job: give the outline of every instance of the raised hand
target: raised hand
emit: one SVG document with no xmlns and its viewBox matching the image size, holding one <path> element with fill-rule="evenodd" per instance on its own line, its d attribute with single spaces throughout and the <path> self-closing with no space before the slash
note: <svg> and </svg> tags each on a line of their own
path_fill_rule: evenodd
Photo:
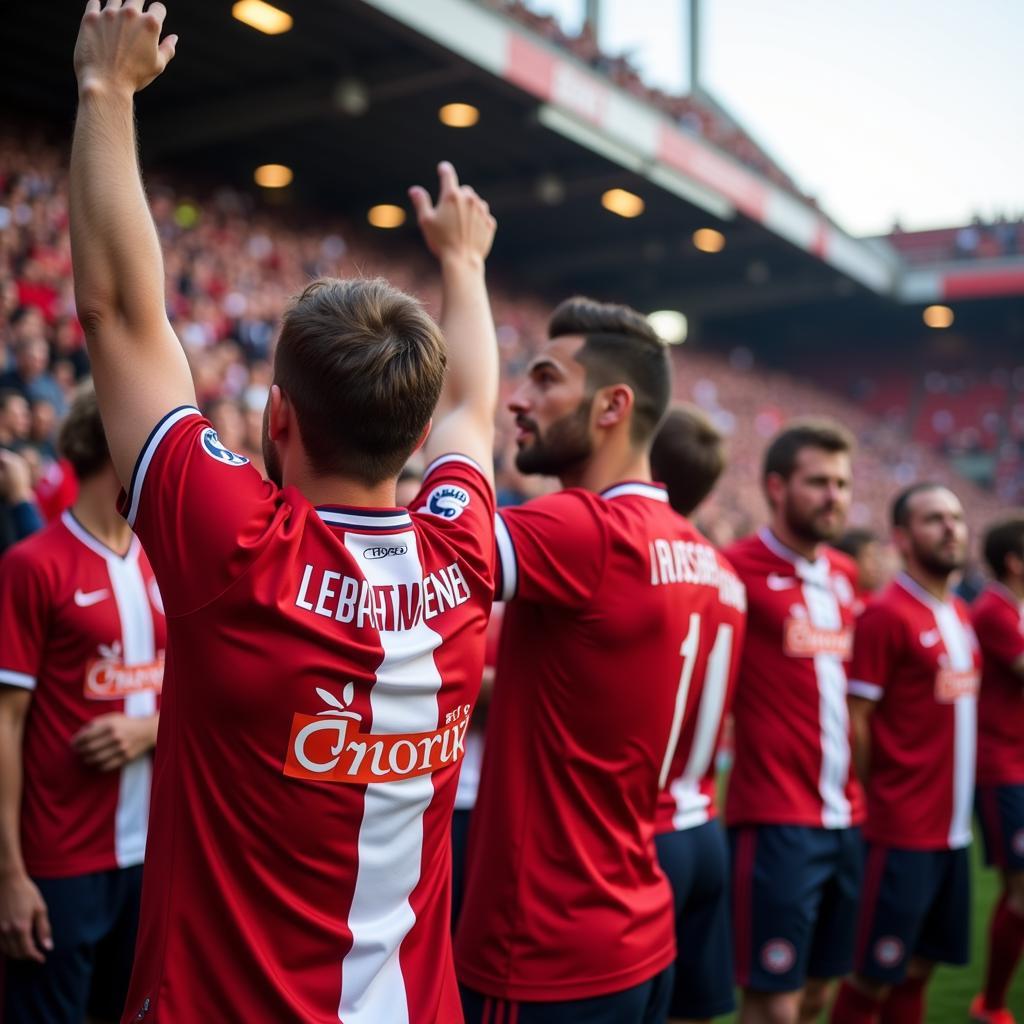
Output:
<svg viewBox="0 0 1024 1024">
<path fill-rule="evenodd" d="M 490 252 L 496 229 L 496 220 L 490 213 L 489 205 L 469 186 L 460 185 L 455 169 L 451 163 L 445 161 L 438 165 L 439 190 L 438 203 L 434 205 L 428 192 L 420 186 L 409 188 L 409 195 L 417 215 L 418 222 L 428 247 L 442 262 L 449 257 L 485 260 Z"/>
<path fill-rule="evenodd" d="M 98 89 L 112 89 L 133 94 L 141 90 L 162 73 L 175 54 L 177 35 L 169 35 L 161 41 L 160 34 L 166 12 L 163 3 L 153 1 L 144 12 L 144 0 L 108 0 L 101 9 L 101 0 L 88 0 L 75 48 L 74 65 L 80 92 Z"/>
</svg>

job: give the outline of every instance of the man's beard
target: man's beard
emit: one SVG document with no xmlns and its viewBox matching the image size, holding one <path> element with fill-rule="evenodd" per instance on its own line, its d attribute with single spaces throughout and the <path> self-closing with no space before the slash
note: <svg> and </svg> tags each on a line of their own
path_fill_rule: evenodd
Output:
<svg viewBox="0 0 1024 1024">
<path fill-rule="evenodd" d="M 966 548 L 962 547 L 959 554 L 946 554 L 938 550 L 923 549 L 916 541 L 912 541 L 913 556 L 920 567 L 928 574 L 935 577 L 946 577 L 958 570 L 963 568 L 966 563 Z"/>
<path fill-rule="evenodd" d="M 533 431 L 533 441 L 518 449 L 515 460 L 516 467 L 523 474 L 557 476 L 590 458 L 593 448 L 588 429 L 592 399 L 584 399 L 576 409 L 551 425 L 542 437 L 534 422 L 525 417 L 517 417 L 517 421 Z"/>
<path fill-rule="evenodd" d="M 796 511 L 787 499 L 785 507 L 785 517 L 787 525 L 793 534 L 805 541 L 814 543 L 835 541 L 841 536 L 845 527 L 845 516 L 840 515 L 835 518 L 834 525 L 827 525 L 820 521 L 819 517 L 826 509 L 816 510 L 817 514 L 807 515 L 802 515 Z"/>
<path fill-rule="evenodd" d="M 269 416 L 270 406 L 268 402 L 263 415 L 262 447 L 263 459 L 268 479 L 279 487 L 283 487 L 283 479 L 281 466 L 276 447 L 269 435 Z"/>
</svg>

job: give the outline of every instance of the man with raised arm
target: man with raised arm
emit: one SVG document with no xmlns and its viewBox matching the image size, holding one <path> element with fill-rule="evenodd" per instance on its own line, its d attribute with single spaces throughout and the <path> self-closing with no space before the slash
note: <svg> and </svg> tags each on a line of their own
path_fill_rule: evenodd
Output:
<svg viewBox="0 0 1024 1024">
<path fill-rule="evenodd" d="M 74 56 L 80 97 L 71 164 L 71 223 L 76 292 L 113 461 L 126 490 L 122 506 L 152 561 L 168 615 L 168 655 L 136 963 L 123 1020 L 194 1021 L 435 1022 L 461 1019 L 449 943 L 449 826 L 465 731 L 482 673 L 485 627 L 491 604 L 494 500 L 490 466 L 498 360 L 482 270 L 496 227 L 485 204 L 443 163 L 439 204 L 415 192 L 423 233 L 442 267 L 448 370 L 443 336 L 417 302 L 380 280 L 319 280 L 309 284 L 284 315 L 265 420 L 264 452 L 270 481 L 261 480 L 247 459 L 225 448 L 198 411 L 186 360 L 164 314 L 162 258 L 138 173 L 132 95 L 161 73 L 174 53 L 175 37 L 160 40 L 163 5 L 89 0 Z M 412 512 L 394 506 L 396 476 L 420 444 L 431 461 Z"/>
</svg>

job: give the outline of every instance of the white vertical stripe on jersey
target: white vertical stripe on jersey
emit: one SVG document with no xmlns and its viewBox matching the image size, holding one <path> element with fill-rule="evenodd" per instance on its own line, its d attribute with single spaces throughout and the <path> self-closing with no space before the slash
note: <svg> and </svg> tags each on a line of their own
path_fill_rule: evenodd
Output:
<svg viewBox="0 0 1024 1024">
<path fill-rule="evenodd" d="M 819 693 L 819 716 L 821 751 L 821 767 L 819 779 L 819 790 L 823 804 L 822 825 L 826 828 L 843 828 L 851 825 L 851 807 L 845 793 L 850 765 L 849 726 L 846 698 L 847 692 L 846 671 L 840 658 L 834 654 L 818 653 L 813 658 Z M 803 579 L 802 592 L 811 623 L 818 628 L 838 631 L 844 627 L 837 598 L 830 584 L 827 561 L 812 563 L 804 561 L 797 563 L 797 574 Z"/>
<path fill-rule="evenodd" d="M 952 812 L 948 841 L 951 848 L 963 848 L 971 842 L 971 817 L 973 800 L 976 745 L 976 697 L 964 695 L 954 701 L 954 746 L 952 792 Z M 974 668 L 974 657 L 972 639 L 952 604 L 946 604 L 931 600 L 930 604 L 953 671 L 971 672 Z"/>
<path fill-rule="evenodd" d="M 517 585 L 517 565 L 514 545 L 508 529 L 499 512 L 495 514 L 495 528 L 496 548 L 501 570 L 502 588 L 501 594 L 497 595 L 497 599 L 503 601 L 509 601 L 515 596 Z"/>
<path fill-rule="evenodd" d="M 673 826 L 678 831 L 689 829 L 707 822 L 709 801 L 700 790 L 700 784 L 711 764 L 719 731 L 729 678 L 733 647 L 734 630 L 731 624 L 724 623 L 719 626 L 705 669 L 705 676 L 690 753 L 683 774 L 671 784 L 670 791 L 676 803 L 677 810 L 673 817 Z"/>
<path fill-rule="evenodd" d="M 346 1024 L 408 1024 L 409 1014 L 406 985 L 399 957 L 401 944 L 416 921 L 409 899 L 420 878 L 423 841 L 423 817 L 434 796 L 433 778 L 430 774 L 395 782 L 367 784 L 358 842 L 358 866 L 348 923 L 353 944 L 342 965 L 342 987 L 338 1016 Z M 416 733 L 436 729 L 439 717 L 437 696 L 442 682 L 433 657 L 443 638 L 421 619 L 411 630 L 379 632 L 384 654 L 370 693 L 373 733 Z M 360 557 L 365 549 L 380 545 L 380 535 L 346 534 L 345 542 L 371 586 L 420 582 L 423 576 L 415 531 L 389 537 L 406 544 L 408 553 L 370 561 Z"/>
<path fill-rule="evenodd" d="M 124 665 L 151 664 L 156 658 L 152 608 L 139 564 L 137 542 L 133 542 L 132 549 L 123 560 L 112 553 L 105 556 L 109 576 L 120 619 Z M 143 756 L 125 765 L 120 772 L 118 803 L 115 818 L 115 854 L 119 866 L 126 867 L 142 863 L 145 851 L 152 769 L 151 756 Z M 157 712 L 156 696 L 151 690 L 128 694 L 124 700 L 124 714 L 133 717 L 147 717 Z"/>
</svg>

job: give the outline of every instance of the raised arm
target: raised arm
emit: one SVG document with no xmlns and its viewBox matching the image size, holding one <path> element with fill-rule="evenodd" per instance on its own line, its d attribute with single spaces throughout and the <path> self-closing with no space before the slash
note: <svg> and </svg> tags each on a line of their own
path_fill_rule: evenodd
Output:
<svg viewBox="0 0 1024 1024">
<path fill-rule="evenodd" d="M 448 364 L 446 381 L 424 451 L 428 461 L 452 451 L 470 456 L 482 466 L 489 478 L 493 479 L 494 422 L 497 408 L 499 367 L 496 336 L 485 281 L 485 261 L 492 246 L 496 225 L 487 205 L 469 186 L 461 186 L 452 165 L 444 161 L 439 167 L 440 190 L 436 207 L 425 189 L 417 186 L 409 190 L 426 243 L 441 264 L 443 287 L 441 326 L 448 346 Z"/>
<path fill-rule="evenodd" d="M 168 412 L 181 405 L 195 405 L 194 387 L 186 358 L 166 316 L 162 254 L 140 177 L 134 121 L 134 96 L 161 73 L 174 54 L 176 36 L 159 39 L 166 8 L 154 2 L 143 12 L 144 0 L 108 0 L 102 11 L 100 0 L 88 0 L 73 58 L 80 95 L 72 151 L 70 177 L 70 222 L 76 305 L 84 328 L 98 399 L 113 462 L 123 484 L 127 487 L 138 456 L 153 427 Z"/>
</svg>

